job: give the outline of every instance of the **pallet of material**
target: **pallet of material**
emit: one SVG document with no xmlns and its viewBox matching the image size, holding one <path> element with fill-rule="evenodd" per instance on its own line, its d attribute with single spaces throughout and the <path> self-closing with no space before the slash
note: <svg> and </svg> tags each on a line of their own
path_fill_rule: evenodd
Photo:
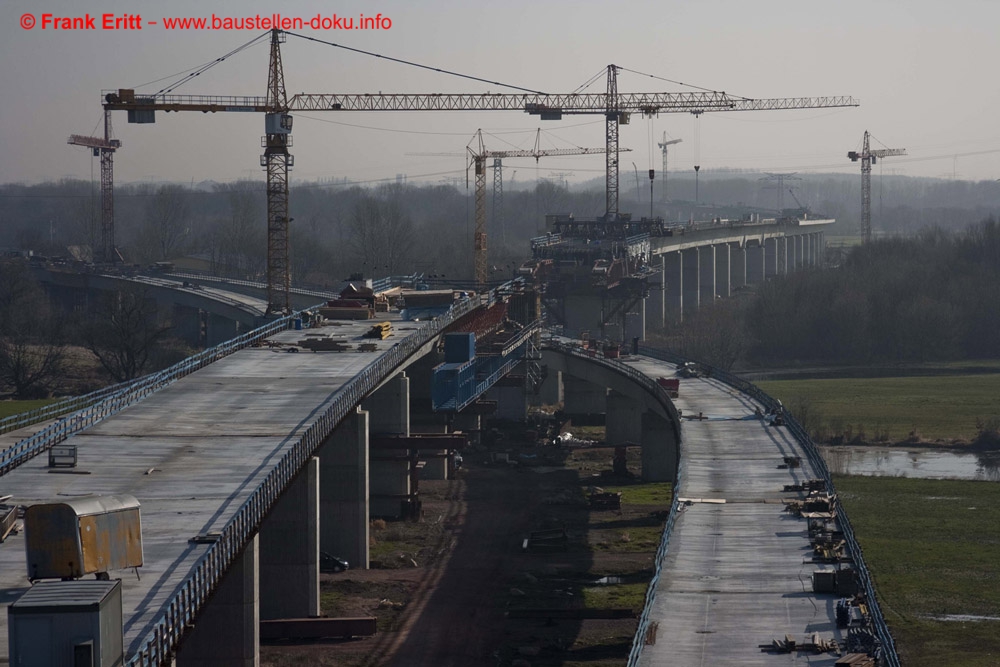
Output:
<svg viewBox="0 0 1000 667">
<path fill-rule="evenodd" d="M 384 321 L 377 324 L 373 325 L 369 331 L 365 334 L 365 338 L 372 338 L 382 340 L 386 339 L 391 335 L 392 331 L 391 323 L 387 321 Z"/>
<path fill-rule="evenodd" d="M 835 663 L 835 667 L 875 667 L 876 664 L 874 658 L 866 654 L 860 653 L 852 653 L 840 657 Z"/>
<path fill-rule="evenodd" d="M 565 529 L 550 529 L 531 532 L 528 538 L 524 539 L 522 546 L 523 550 L 540 552 L 563 551 L 567 550 L 568 542 L 568 537 Z"/>
<path fill-rule="evenodd" d="M 318 310 L 319 314 L 326 319 L 337 320 L 359 320 L 374 319 L 374 309 L 366 307 L 320 307 Z"/>
<path fill-rule="evenodd" d="M 611 493 L 607 492 L 605 493 L 593 493 L 589 495 L 588 500 L 591 509 L 598 510 L 621 510 L 621 493 L 617 492 Z"/>
<path fill-rule="evenodd" d="M 328 338 L 309 338 L 298 341 L 298 345 L 304 348 L 312 350 L 315 352 L 322 351 L 336 351 L 338 352 L 350 350 L 350 346 L 339 341 Z"/>
</svg>

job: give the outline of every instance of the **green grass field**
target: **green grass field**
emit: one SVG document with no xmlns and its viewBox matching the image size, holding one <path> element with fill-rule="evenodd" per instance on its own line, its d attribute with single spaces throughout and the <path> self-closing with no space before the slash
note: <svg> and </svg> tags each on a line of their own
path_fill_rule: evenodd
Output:
<svg viewBox="0 0 1000 667">
<path fill-rule="evenodd" d="M 32 410 L 56 402 L 62 399 L 41 399 L 39 400 L 10 400 L 0 401 L 0 418 L 4 418 L 16 414 Z"/>
<path fill-rule="evenodd" d="M 779 399 L 814 432 L 824 429 L 833 436 L 850 427 L 856 434 L 860 424 L 870 441 L 877 432 L 883 432 L 893 441 L 904 440 L 915 429 L 921 437 L 932 440 L 956 438 L 970 440 L 978 434 L 977 421 L 1000 417 L 1000 374 L 978 374 L 972 375 L 851 379 L 823 379 L 764 381 L 757 383 L 764 391 Z"/>
<path fill-rule="evenodd" d="M 1000 483 L 849 476 L 835 478 L 835 484 L 859 539 L 904 665 L 911 667 L 985 667 L 1000 664 L 1000 620 L 959 622 L 935 620 L 935 616 L 948 615 L 1000 616 Z"/>
</svg>

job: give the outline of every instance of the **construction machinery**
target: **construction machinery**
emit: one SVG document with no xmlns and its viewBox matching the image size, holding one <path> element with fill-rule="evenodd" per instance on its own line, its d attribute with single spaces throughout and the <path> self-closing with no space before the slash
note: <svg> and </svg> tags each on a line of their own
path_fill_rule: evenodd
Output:
<svg viewBox="0 0 1000 667">
<path fill-rule="evenodd" d="M 112 138 L 111 115 L 109 110 L 104 111 L 104 138 L 79 135 L 71 135 L 66 143 L 72 145 L 83 146 L 92 149 L 94 158 L 100 156 L 101 164 L 101 245 L 95 258 L 98 262 L 109 263 L 119 263 L 124 261 L 115 243 L 113 168 L 113 160 L 115 151 L 122 146 L 122 141 Z"/>
<path fill-rule="evenodd" d="M 853 162 L 861 161 L 862 179 L 862 230 L 864 242 L 867 243 L 871 241 L 872 230 L 871 225 L 871 167 L 879 159 L 887 157 L 906 155 L 906 149 L 870 149 L 870 133 L 866 130 L 863 136 L 863 146 L 861 152 L 851 151 L 846 155 Z"/>
<path fill-rule="evenodd" d="M 286 97 L 279 45 L 289 33 L 274 28 L 270 33 L 271 46 L 267 96 L 176 95 L 171 92 L 176 85 L 151 95 L 136 95 L 135 90 L 125 89 L 104 92 L 103 103 L 105 111 L 125 110 L 131 123 L 153 123 L 157 112 L 197 111 L 205 113 L 232 112 L 265 114 L 265 153 L 261 160 L 267 171 L 268 224 L 268 312 L 273 314 L 290 312 L 288 248 L 288 172 L 293 162 L 287 150 L 291 145 L 292 111 L 317 111 L 519 111 L 539 116 L 543 120 L 559 120 L 566 114 L 602 114 L 606 121 L 606 211 L 603 219 L 613 222 L 618 220 L 618 185 L 619 125 L 628 122 L 631 113 L 639 112 L 647 116 L 663 113 L 685 112 L 698 114 L 710 111 L 750 111 L 857 106 L 857 102 L 849 96 L 758 99 L 730 95 L 720 90 L 676 93 L 618 93 L 618 65 L 607 65 L 607 88 L 605 93 L 550 94 L 539 92 L 467 94 L 401 94 L 379 93 L 343 94 L 297 94 Z M 482 257 L 485 250 L 485 230 L 477 223 L 475 242 L 477 256 Z M 220 58 L 197 71 L 185 75 L 184 82 L 226 58 Z M 305 39 L 332 46 L 337 45 L 312 38 Z M 482 276 L 483 263 L 477 266 L 477 277 Z M 476 207 L 485 211 L 485 200 Z"/>
</svg>

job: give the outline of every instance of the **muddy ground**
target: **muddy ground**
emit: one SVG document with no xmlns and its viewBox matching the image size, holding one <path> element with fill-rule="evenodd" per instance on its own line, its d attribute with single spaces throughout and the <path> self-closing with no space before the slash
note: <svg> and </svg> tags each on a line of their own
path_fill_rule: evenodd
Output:
<svg viewBox="0 0 1000 667">
<path fill-rule="evenodd" d="M 486 450 L 466 452 L 464 469 L 453 480 L 420 482 L 423 516 L 419 522 L 374 522 L 372 529 L 372 568 L 321 576 L 322 611 L 327 616 L 376 616 L 379 630 L 374 638 L 262 646 L 262 665 L 414 666 L 570 666 L 605 667 L 625 665 L 670 500 L 669 484 L 639 484 L 638 451 L 629 451 L 629 476 L 611 476 L 613 449 L 593 447 L 570 449 L 522 444 L 510 436 L 498 449 L 508 450 L 519 465 L 486 463 Z M 521 544 L 531 531 L 565 528 L 566 546 L 543 552 L 524 551 Z M 590 510 L 586 497 L 595 488 L 624 492 L 622 510 Z M 617 618 L 580 618 L 580 611 Z"/>
</svg>

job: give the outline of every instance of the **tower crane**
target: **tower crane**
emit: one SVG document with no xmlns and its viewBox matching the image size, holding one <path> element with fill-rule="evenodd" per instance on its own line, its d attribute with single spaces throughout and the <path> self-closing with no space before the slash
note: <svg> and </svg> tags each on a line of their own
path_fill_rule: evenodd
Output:
<svg viewBox="0 0 1000 667">
<path fill-rule="evenodd" d="M 530 93 L 486 94 L 400 94 L 378 93 L 346 94 L 285 94 L 279 46 L 286 34 L 298 35 L 272 28 L 268 91 L 266 96 L 175 95 L 166 92 L 143 96 L 130 89 L 104 92 L 103 104 L 105 111 L 126 110 L 131 123 L 155 123 L 155 112 L 249 112 L 265 114 L 265 153 L 261 160 L 267 169 L 268 221 L 268 313 L 289 312 L 288 235 L 288 172 L 292 165 L 292 156 L 286 151 L 291 145 L 292 111 L 519 111 L 539 116 L 543 120 L 560 120 L 564 114 L 597 114 L 606 116 L 606 221 L 618 220 L 618 184 L 619 124 L 628 123 L 630 113 L 639 112 L 649 116 L 661 113 L 727 111 L 750 111 L 857 106 L 857 102 L 850 96 L 758 99 L 735 96 L 719 91 L 672 93 L 618 93 L 617 79 L 618 65 L 608 65 L 607 93 L 563 94 Z M 477 230 L 477 248 L 480 242 L 485 250 L 485 229 Z M 486 209 L 484 201 L 476 207 Z"/>
<path fill-rule="evenodd" d="M 94 156 L 100 156 L 101 162 L 101 244 L 97 260 L 108 263 L 124 262 L 116 245 L 115 238 L 114 212 L 113 161 L 115 151 L 122 146 L 122 141 L 111 138 L 111 114 L 107 109 L 104 113 L 104 138 L 79 135 L 70 135 L 67 144 L 91 148 Z"/>
<path fill-rule="evenodd" d="M 661 148 L 663 165 L 663 183 L 661 203 L 665 205 L 668 200 L 667 178 L 668 158 L 668 146 L 681 143 L 683 139 L 673 139 L 668 141 L 666 137 L 666 132 L 663 132 L 663 142 L 658 142 L 658 146 Z"/>
<path fill-rule="evenodd" d="M 477 130 L 476 136 L 467 148 L 470 159 L 470 166 L 474 166 L 475 176 L 475 225 L 474 248 L 474 275 L 478 284 L 483 285 L 487 279 L 487 244 L 485 194 L 486 174 L 486 159 L 494 158 L 494 188 L 499 181 L 502 193 L 502 158 L 521 158 L 532 157 L 538 160 L 542 157 L 599 154 L 607 152 L 605 148 L 540 149 L 540 133 L 536 134 L 536 140 L 534 148 L 530 150 L 508 150 L 492 151 L 486 149 L 481 130 Z M 621 149 L 626 152 L 631 149 Z"/>
<path fill-rule="evenodd" d="M 863 136 L 863 145 L 861 153 L 850 151 L 847 155 L 853 163 L 861 160 L 862 182 L 862 229 L 864 242 L 868 243 L 871 239 L 871 167 L 879 159 L 887 157 L 906 155 L 906 149 L 870 149 L 870 133 L 866 130 Z"/>
<path fill-rule="evenodd" d="M 605 152 L 606 148 L 541 149 L 540 130 L 536 132 L 535 146 L 531 149 L 503 150 L 494 151 L 486 149 L 481 128 L 466 147 L 469 160 L 468 166 L 474 168 L 475 178 L 475 212 L 474 263 L 476 280 L 481 286 L 487 279 L 487 248 L 485 192 L 486 178 L 486 160 L 492 157 L 494 173 L 494 191 L 493 210 L 494 220 L 497 221 L 497 193 L 500 193 L 500 204 L 502 208 L 502 159 L 507 158 L 533 158 L 537 161 L 542 157 L 600 154 Z M 452 157 L 459 155 L 454 153 L 414 153 L 410 155 Z M 632 149 L 624 148 L 620 152 L 628 152 Z"/>
</svg>

